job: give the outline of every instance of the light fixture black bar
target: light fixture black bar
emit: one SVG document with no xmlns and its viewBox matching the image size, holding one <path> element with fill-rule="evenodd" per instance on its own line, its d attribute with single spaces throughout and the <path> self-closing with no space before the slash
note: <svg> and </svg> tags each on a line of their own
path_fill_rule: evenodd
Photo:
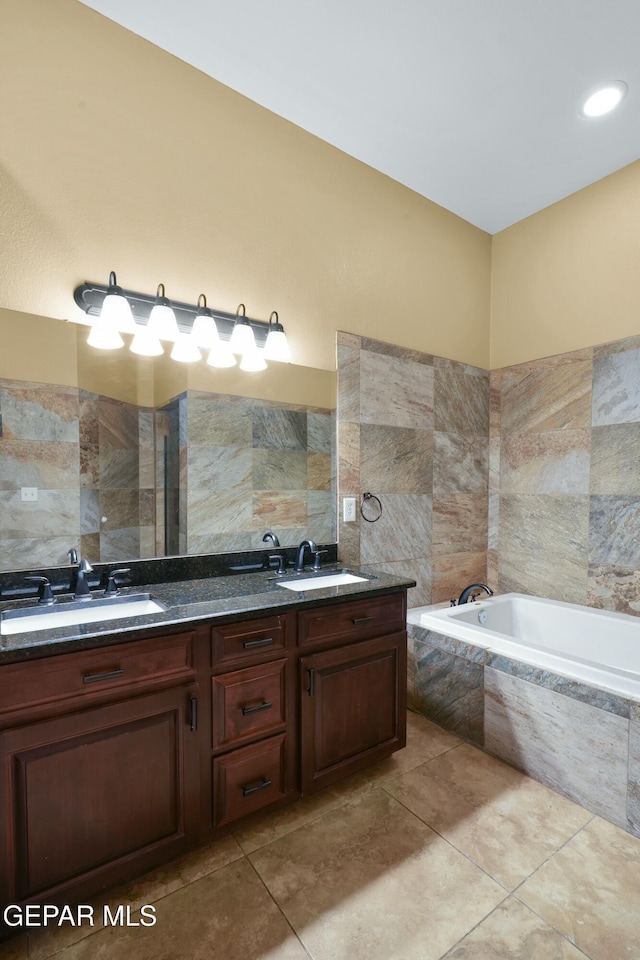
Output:
<svg viewBox="0 0 640 960">
<path fill-rule="evenodd" d="M 74 301 L 88 316 L 99 316 L 108 286 L 85 282 L 74 289 Z M 123 289 L 123 293 L 129 302 L 135 321 L 143 326 L 147 323 L 152 308 L 156 302 L 156 296 Z M 179 330 L 186 333 L 191 331 L 198 308 L 195 304 L 182 303 L 171 299 L 170 302 L 175 314 Z M 229 341 L 237 315 L 210 308 L 217 325 L 220 338 Z M 264 346 L 269 326 L 269 322 L 256 320 L 246 317 L 255 334 L 257 346 Z"/>
</svg>

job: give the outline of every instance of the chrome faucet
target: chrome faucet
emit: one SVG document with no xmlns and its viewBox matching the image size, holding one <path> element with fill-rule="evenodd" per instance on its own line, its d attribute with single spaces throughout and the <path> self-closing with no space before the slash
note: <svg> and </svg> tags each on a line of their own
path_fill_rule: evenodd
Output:
<svg viewBox="0 0 640 960">
<path fill-rule="evenodd" d="M 274 547 L 280 547 L 280 543 L 278 538 L 276 534 L 271 531 L 267 531 L 263 536 L 262 541 L 266 543 L 271 541 Z"/>
<path fill-rule="evenodd" d="M 493 596 L 493 592 L 487 585 L 480 583 L 474 583 L 464 589 L 461 594 L 457 602 L 458 605 L 465 603 L 469 601 L 469 597 L 477 591 L 478 595 L 483 589 L 489 596 Z"/>
<path fill-rule="evenodd" d="M 298 548 L 297 559 L 293 570 L 298 573 L 304 571 L 304 558 L 305 550 L 307 546 L 312 554 L 317 554 L 317 547 L 313 540 L 309 539 L 302 540 Z"/>
<path fill-rule="evenodd" d="M 72 582 L 72 588 L 74 595 L 74 599 L 84 600 L 88 600 L 92 599 L 87 575 L 93 571 L 91 564 L 84 557 L 79 563 L 76 571 L 75 578 Z"/>
</svg>

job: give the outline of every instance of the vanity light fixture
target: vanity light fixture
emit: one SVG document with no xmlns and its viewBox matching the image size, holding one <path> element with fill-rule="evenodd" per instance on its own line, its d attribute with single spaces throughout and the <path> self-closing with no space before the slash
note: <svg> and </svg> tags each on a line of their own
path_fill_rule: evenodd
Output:
<svg viewBox="0 0 640 960">
<path fill-rule="evenodd" d="M 231 336 L 230 343 L 230 347 L 233 353 L 244 355 L 244 354 L 252 352 L 256 349 L 256 345 L 255 336 L 251 326 L 246 316 L 246 311 L 244 303 L 240 303 L 237 308 L 234 326 Z"/>
<path fill-rule="evenodd" d="M 609 113 L 619 105 L 628 92 L 628 85 L 623 81 L 610 81 L 592 89 L 583 97 L 579 109 L 580 115 L 586 118 L 596 118 Z"/>
<path fill-rule="evenodd" d="M 168 300 L 163 283 L 159 285 L 155 296 L 121 289 L 117 284 L 115 272 L 110 272 L 108 286 L 85 282 L 74 289 L 75 302 L 91 320 L 88 343 L 102 350 L 116 349 L 125 345 L 121 333 L 133 333 L 130 349 L 140 356 L 160 356 L 163 352 L 163 340 L 172 342 L 171 358 L 186 363 L 202 360 L 202 352 L 208 351 L 206 363 L 215 368 L 233 367 L 237 362 L 234 353 L 241 356 L 240 368 L 244 371 L 257 371 L 266 369 L 266 359 L 288 361 L 290 353 L 284 332 L 276 311 L 272 311 L 269 322 L 249 319 L 244 303 L 239 304 L 235 314 L 209 309 L 204 293 L 198 297 L 197 305 Z"/>
<path fill-rule="evenodd" d="M 291 353 L 282 324 L 280 324 L 277 311 L 273 311 L 270 316 L 269 321 L 269 325 L 264 350 L 264 358 L 284 362 L 291 360 Z"/>
</svg>

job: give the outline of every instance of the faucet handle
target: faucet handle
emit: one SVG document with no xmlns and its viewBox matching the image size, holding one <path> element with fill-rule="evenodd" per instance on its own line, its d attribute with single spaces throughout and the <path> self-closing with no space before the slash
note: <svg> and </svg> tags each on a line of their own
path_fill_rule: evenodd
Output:
<svg viewBox="0 0 640 960">
<path fill-rule="evenodd" d="M 283 555 L 269 555 L 267 559 L 268 568 L 273 570 L 272 562 L 277 563 L 277 567 L 276 572 L 279 575 L 283 575 L 285 572 L 285 561 Z"/>
<path fill-rule="evenodd" d="M 324 549 L 325 550 L 315 550 L 313 554 L 314 558 L 313 570 L 317 572 L 321 567 L 321 556 L 328 554 L 328 550 Z"/>
<path fill-rule="evenodd" d="M 39 582 L 40 586 L 38 592 L 39 597 L 38 602 L 40 604 L 50 605 L 56 602 L 49 579 L 43 576 L 27 576 L 23 579 L 27 581 Z"/>
<path fill-rule="evenodd" d="M 115 596 L 118 592 L 118 585 L 116 581 L 116 577 L 125 575 L 130 573 L 130 568 L 120 568 L 111 571 L 108 575 L 107 585 L 104 592 L 104 596 Z"/>
</svg>

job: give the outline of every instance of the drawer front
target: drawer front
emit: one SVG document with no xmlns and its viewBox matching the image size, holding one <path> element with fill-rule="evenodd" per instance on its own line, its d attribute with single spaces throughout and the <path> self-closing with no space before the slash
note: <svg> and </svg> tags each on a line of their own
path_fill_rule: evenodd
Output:
<svg viewBox="0 0 640 960">
<path fill-rule="evenodd" d="M 214 824 L 219 827 L 262 808 L 286 796 L 285 775 L 285 734 L 236 750 L 213 760 L 214 802 Z"/>
<path fill-rule="evenodd" d="M 268 656 L 274 654 L 281 654 L 287 647 L 287 616 L 270 616 L 247 621 L 224 625 L 212 628 L 212 666 L 245 660 L 258 655 Z"/>
<path fill-rule="evenodd" d="M 300 611 L 298 615 L 298 641 L 300 646 L 307 648 L 326 644 L 331 641 L 339 642 L 348 642 L 370 638 L 399 630 L 404 630 L 406 626 L 406 598 L 404 593 L 356 600 L 313 609 Z"/>
<path fill-rule="evenodd" d="M 3 711 L 52 703 L 80 696 L 89 698 L 106 690 L 126 688 L 129 684 L 160 681 L 166 678 L 177 679 L 193 677 L 192 644 L 193 632 L 188 632 L 55 656 L 32 662 L 9 664 L 1 668 Z"/>
<path fill-rule="evenodd" d="M 212 692 L 213 748 L 218 749 L 251 737 L 274 732 L 286 724 L 285 697 L 285 688 L 287 660 L 279 660 L 212 677 Z"/>
</svg>

